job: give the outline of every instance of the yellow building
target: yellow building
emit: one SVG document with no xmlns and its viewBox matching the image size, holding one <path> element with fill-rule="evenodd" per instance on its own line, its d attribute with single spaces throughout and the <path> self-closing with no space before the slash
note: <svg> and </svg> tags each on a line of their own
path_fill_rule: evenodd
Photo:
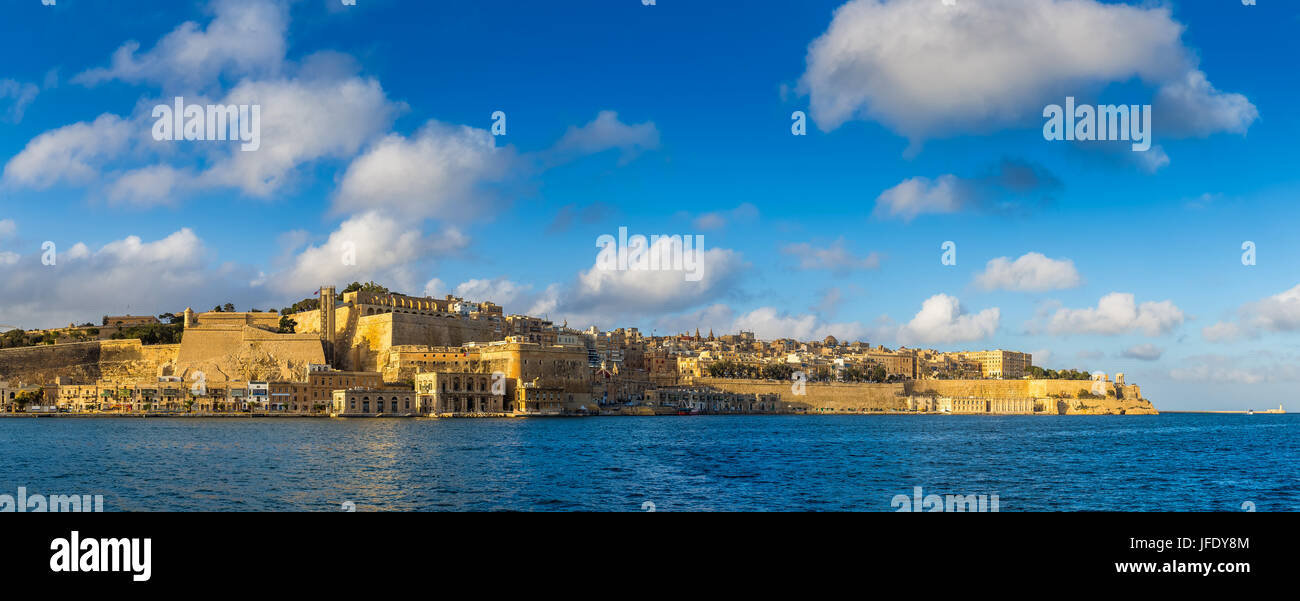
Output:
<svg viewBox="0 0 1300 601">
<path fill-rule="evenodd" d="M 432 372 L 418 374 L 414 377 L 417 396 L 417 412 L 422 414 L 447 416 L 487 414 L 500 414 L 507 411 L 506 398 L 511 386 L 505 377 L 490 374 L 459 372 Z"/>
<path fill-rule="evenodd" d="M 1032 364 L 1032 354 L 1001 350 L 988 350 L 956 353 L 961 357 L 980 363 L 982 377 L 987 378 L 1016 379 L 1027 375 Z"/>
<path fill-rule="evenodd" d="M 489 373 L 501 372 L 506 378 L 521 382 L 537 382 L 542 388 L 560 388 L 563 392 L 560 401 L 567 407 L 575 409 L 589 405 L 592 401 L 591 392 L 592 373 L 588 363 L 587 351 L 583 348 L 568 346 L 549 346 L 528 342 L 513 337 L 505 341 L 476 346 L 481 361 L 480 370 Z"/>
<path fill-rule="evenodd" d="M 917 375 L 917 358 L 914 352 L 901 350 L 900 351 L 890 352 L 873 351 L 866 354 L 866 359 L 883 367 L 887 375 L 901 377 L 909 379 L 915 379 Z"/>
<path fill-rule="evenodd" d="M 333 413 L 340 415 L 408 415 L 416 413 L 416 398 L 413 390 L 388 390 L 352 389 L 333 391 Z"/>
<path fill-rule="evenodd" d="M 557 415 L 562 413 L 563 404 L 562 399 L 565 395 L 564 389 L 556 386 L 544 386 L 537 382 L 526 382 L 521 384 L 516 388 L 514 409 L 516 414 L 529 415 Z"/>
<path fill-rule="evenodd" d="M 268 383 L 269 388 L 270 402 L 286 411 L 302 413 L 324 413 L 331 405 L 334 390 L 355 388 L 372 389 L 379 389 L 383 387 L 384 381 L 379 372 L 364 372 L 332 370 L 323 365 L 312 365 L 306 372 L 305 381 L 273 381 Z"/>
</svg>

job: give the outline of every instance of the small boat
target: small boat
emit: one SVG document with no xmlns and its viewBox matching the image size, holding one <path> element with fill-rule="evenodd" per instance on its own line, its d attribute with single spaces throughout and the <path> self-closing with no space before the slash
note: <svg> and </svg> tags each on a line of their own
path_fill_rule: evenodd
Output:
<svg viewBox="0 0 1300 601">
<path fill-rule="evenodd" d="M 1252 415 L 1254 414 L 1253 409 L 1250 409 L 1246 410 L 1246 415 Z"/>
</svg>

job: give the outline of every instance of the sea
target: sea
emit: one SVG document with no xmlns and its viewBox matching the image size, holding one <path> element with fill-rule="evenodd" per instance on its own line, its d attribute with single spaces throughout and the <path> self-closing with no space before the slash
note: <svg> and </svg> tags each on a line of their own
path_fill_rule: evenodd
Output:
<svg viewBox="0 0 1300 601">
<path fill-rule="evenodd" d="M 0 495 L 102 495 L 105 511 L 898 511 L 929 495 L 975 495 L 996 502 L 997 511 L 1299 511 L 1300 503 L 1300 415 L 1166 414 L 1150 416 L 764 415 L 480 419 L 156 418 L 0 418 Z"/>
</svg>

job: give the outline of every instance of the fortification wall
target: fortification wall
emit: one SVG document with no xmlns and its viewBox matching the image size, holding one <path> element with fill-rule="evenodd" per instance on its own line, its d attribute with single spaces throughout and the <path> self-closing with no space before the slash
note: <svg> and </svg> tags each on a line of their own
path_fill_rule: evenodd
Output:
<svg viewBox="0 0 1300 601">
<path fill-rule="evenodd" d="M 90 384 L 102 379 L 119 380 L 134 380 L 151 378 L 160 375 L 162 368 L 175 360 L 179 345 L 162 345 L 144 346 L 139 339 L 125 339 L 49 345 L 0 350 L 0 380 L 51 386 L 59 376 L 64 384 Z"/>
<path fill-rule="evenodd" d="M 794 395 L 791 382 L 716 378 L 694 378 L 693 385 L 706 386 L 728 392 L 751 394 L 778 394 L 791 410 L 828 413 L 850 413 L 876 411 L 907 410 L 905 387 L 904 383 L 807 383 L 804 387 L 804 395 Z"/>
<path fill-rule="evenodd" d="M 804 396 L 792 394 L 792 383 L 757 380 L 695 378 L 692 383 L 729 392 L 760 394 L 778 394 L 793 410 L 814 413 L 856 413 L 873 411 L 908 410 L 908 397 L 913 395 L 961 398 L 972 397 L 995 399 L 1035 398 L 1045 413 L 1077 415 L 1134 414 L 1153 414 L 1158 413 L 1150 402 L 1141 398 L 1140 388 L 1135 385 L 1119 387 L 1110 382 L 1110 388 L 1122 392 L 1122 398 L 1115 396 L 1102 399 L 1074 399 L 1080 389 L 1089 389 L 1092 382 L 1072 380 L 923 380 L 887 384 L 865 383 L 807 383 Z M 1065 395 L 1070 398 L 1051 398 L 1052 394 Z"/>
<path fill-rule="evenodd" d="M 190 380 L 200 371 L 208 382 L 221 382 L 233 380 L 302 380 L 308 364 L 325 364 L 323 348 L 318 336 L 313 334 L 280 334 L 244 325 L 240 330 L 198 328 L 185 331 L 175 365 L 174 374 Z"/>
<path fill-rule="evenodd" d="M 966 397 L 996 398 L 1025 397 L 1038 399 L 1048 413 L 1075 414 L 1155 414 L 1156 410 L 1149 401 L 1142 399 L 1140 387 L 1136 385 L 1119 386 L 1110 381 L 1106 385 L 1111 395 L 1104 399 L 1077 399 L 1080 390 L 1091 391 L 1093 382 L 1085 380 L 1050 380 L 1042 379 L 1022 380 L 921 380 L 908 382 L 908 394 L 959 398 Z M 1052 397 L 1063 397 L 1058 400 Z"/>
<path fill-rule="evenodd" d="M 925 395 L 931 394 L 939 396 L 956 397 L 1026 397 L 1037 396 L 1030 392 L 1029 380 L 915 380 L 907 383 L 908 394 Z M 1089 382 L 1081 382 L 1082 386 L 1086 387 Z"/>
</svg>

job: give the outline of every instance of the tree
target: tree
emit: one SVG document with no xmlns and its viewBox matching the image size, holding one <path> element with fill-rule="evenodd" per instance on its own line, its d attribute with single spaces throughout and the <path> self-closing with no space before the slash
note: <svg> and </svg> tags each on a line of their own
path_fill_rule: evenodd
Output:
<svg viewBox="0 0 1300 601">
<path fill-rule="evenodd" d="M 285 308 L 280 311 L 281 315 L 286 315 L 318 309 L 319 305 L 319 299 L 315 298 L 306 298 L 290 306 Z"/>
<path fill-rule="evenodd" d="M 282 316 L 279 323 L 278 333 L 294 333 L 296 328 L 297 322 L 287 316 Z"/>
<path fill-rule="evenodd" d="M 372 281 L 363 284 L 355 281 L 344 288 L 343 293 L 353 292 L 357 291 L 369 293 L 382 294 L 388 294 L 392 293 L 389 289 Z"/>
<path fill-rule="evenodd" d="M 37 389 L 33 391 L 29 390 L 18 393 L 14 399 L 15 404 L 25 411 L 27 406 L 31 404 L 35 404 L 39 405 L 44 399 L 44 389 Z"/>
<path fill-rule="evenodd" d="M 236 310 L 233 304 L 228 302 L 222 306 L 222 312 L 235 312 Z"/>
</svg>

